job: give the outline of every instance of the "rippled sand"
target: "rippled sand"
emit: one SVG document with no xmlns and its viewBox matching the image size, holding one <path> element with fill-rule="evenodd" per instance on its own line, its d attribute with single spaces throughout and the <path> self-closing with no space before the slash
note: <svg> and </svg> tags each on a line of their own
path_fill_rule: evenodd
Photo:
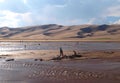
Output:
<svg viewBox="0 0 120 83">
<path fill-rule="evenodd" d="M 120 83 L 120 51 L 118 50 L 114 50 L 96 51 L 75 51 L 78 52 L 76 53 L 81 55 L 81 57 L 72 59 L 65 59 L 57 61 L 56 59 L 55 61 L 51 60 L 51 59 L 58 56 L 59 54 L 59 50 L 33 50 L 27 51 L 29 50 L 23 50 L 25 51 L 6 52 L 0 52 L 0 83 Z M 73 50 L 68 50 L 70 51 L 64 51 L 64 54 L 67 56 L 73 55 Z M 43 59 L 43 61 L 38 60 L 40 59 Z M 10 60 L 11 58 L 11 62 Z"/>
<path fill-rule="evenodd" d="M 1 61 L 0 64 L 0 83 L 119 83 L 120 81 L 120 62 L 113 62 L 109 61 L 92 59 L 79 61 L 41 61 L 34 61 L 34 59 L 30 59 L 22 60 L 18 59 L 20 60 L 11 61 L 5 62 L 7 61 Z"/>
</svg>

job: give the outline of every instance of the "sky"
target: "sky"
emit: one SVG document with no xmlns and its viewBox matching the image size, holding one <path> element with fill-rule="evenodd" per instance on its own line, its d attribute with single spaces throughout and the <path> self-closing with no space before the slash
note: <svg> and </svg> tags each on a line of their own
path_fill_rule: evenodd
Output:
<svg viewBox="0 0 120 83">
<path fill-rule="evenodd" d="M 120 0 L 0 0 L 0 27 L 8 26 L 9 27 L 15 27 L 32 26 L 37 25 L 52 24 L 69 25 L 73 25 L 92 24 L 120 24 Z"/>
</svg>

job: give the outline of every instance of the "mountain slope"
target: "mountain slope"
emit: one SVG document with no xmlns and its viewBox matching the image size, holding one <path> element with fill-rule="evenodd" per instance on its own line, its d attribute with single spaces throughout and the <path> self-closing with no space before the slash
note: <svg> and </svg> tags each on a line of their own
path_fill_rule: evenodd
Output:
<svg viewBox="0 0 120 83">
<path fill-rule="evenodd" d="M 73 39 L 83 39 L 102 40 L 106 39 L 107 40 L 120 40 L 120 25 L 79 25 L 69 26 L 65 26 L 53 24 L 48 24 L 50 25 L 33 26 L 27 27 L 16 28 L 12 28 L 4 27 L 0 28 L 0 39 L 38 39 L 36 40 L 41 39 L 47 40 L 51 39 L 49 40 L 55 39 L 59 40 L 60 39 L 67 39 L 65 40 L 70 39 L 68 40 Z"/>
</svg>

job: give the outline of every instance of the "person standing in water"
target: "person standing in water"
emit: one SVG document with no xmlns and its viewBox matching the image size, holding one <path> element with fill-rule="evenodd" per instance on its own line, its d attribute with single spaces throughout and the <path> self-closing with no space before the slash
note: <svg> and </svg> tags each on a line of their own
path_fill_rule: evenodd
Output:
<svg viewBox="0 0 120 83">
<path fill-rule="evenodd" d="M 62 48 L 60 46 L 60 57 L 63 57 L 64 56 Z"/>
</svg>

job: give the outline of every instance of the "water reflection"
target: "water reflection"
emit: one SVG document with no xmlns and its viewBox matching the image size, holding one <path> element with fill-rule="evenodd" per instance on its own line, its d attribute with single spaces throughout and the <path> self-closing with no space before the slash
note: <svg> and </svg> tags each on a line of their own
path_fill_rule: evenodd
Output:
<svg viewBox="0 0 120 83">
<path fill-rule="evenodd" d="M 97 42 L 0 42 L 0 50 L 1 52 L 6 51 L 6 52 L 9 51 L 15 51 L 30 50 L 58 50 L 59 48 L 60 47 L 61 47 L 65 50 L 88 50 L 86 51 L 91 50 L 119 50 L 120 48 L 120 43 L 114 43 L 110 42 L 112 43 L 108 43 L 102 42 L 103 43 Z"/>
</svg>

